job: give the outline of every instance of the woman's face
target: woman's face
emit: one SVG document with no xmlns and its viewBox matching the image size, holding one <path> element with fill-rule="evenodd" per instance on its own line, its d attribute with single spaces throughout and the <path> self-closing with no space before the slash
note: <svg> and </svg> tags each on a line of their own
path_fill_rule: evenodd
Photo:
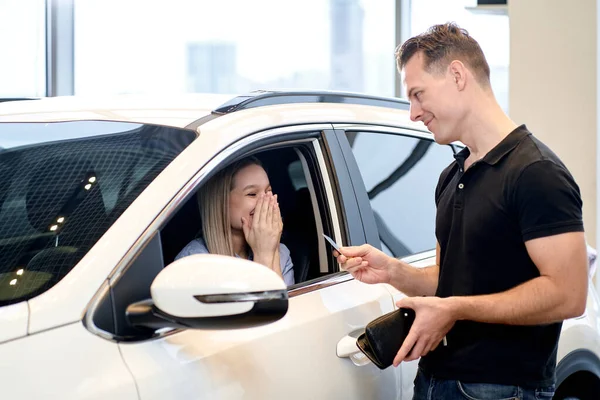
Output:
<svg viewBox="0 0 600 400">
<path fill-rule="evenodd" d="M 245 167 L 238 171 L 233 177 L 233 187 L 230 193 L 229 204 L 230 223 L 233 230 L 242 230 L 242 217 L 246 218 L 251 227 L 254 212 L 258 197 L 262 193 L 266 193 L 271 190 L 269 179 L 264 169 L 260 166 L 253 164 Z"/>
</svg>

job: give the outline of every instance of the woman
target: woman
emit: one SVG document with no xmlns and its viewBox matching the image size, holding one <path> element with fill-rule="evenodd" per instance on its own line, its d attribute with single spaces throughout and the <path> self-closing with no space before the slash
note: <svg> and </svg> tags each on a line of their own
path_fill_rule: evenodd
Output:
<svg viewBox="0 0 600 400">
<path fill-rule="evenodd" d="M 277 199 L 277 195 L 273 195 L 268 176 L 258 159 L 251 157 L 239 161 L 219 172 L 200 189 L 198 198 L 202 222 L 203 237 L 195 239 L 189 243 L 181 250 L 176 259 L 194 254 L 208 253 L 235 256 L 251 260 L 263 264 L 280 275 L 288 286 L 294 284 L 293 266 L 288 248 L 280 242 L 283 225 Z"/>
</svg>

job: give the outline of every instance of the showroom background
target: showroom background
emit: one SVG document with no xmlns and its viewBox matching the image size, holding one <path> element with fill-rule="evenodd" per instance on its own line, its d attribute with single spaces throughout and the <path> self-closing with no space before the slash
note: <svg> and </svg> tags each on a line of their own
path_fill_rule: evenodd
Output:
<svg viewBox="0 0 600 400">
<path fill-rule="evenodd" d="M 394 51 L 396 45 L 433 24 L 454 21 L 468 30 L 480 43 L 491 66 L 493 87 L 501 105 L 517 123 L 526 123 L 531 130 L 557 152 L 572 172 L 581 188 L 584 202 L 584 220 L 589 243 L 599 248 L 596 234 L 599 202 L 596 193 L 598 176 L 598 56 L 598 0 L 509 0 L 507 7 L 476 7 L 477 0 L 306 0 L 300 1 L 252 0 L 0 0 L 0 98 L 35 97 L 60 95 L 101 96 L 120 94 L 159 95 L 196 92 L 239 93 L 262 88 L 306 88 L 356 91 L 385 96 L 402 96 L 401 84 L 395 68 Z"/>
</svg>

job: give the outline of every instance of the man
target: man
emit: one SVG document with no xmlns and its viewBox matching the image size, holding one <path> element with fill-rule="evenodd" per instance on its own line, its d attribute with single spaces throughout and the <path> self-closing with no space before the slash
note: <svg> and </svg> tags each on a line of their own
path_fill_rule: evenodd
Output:
<svg viewBox="0 0 600 400">
<path fill-rule="evenodd" d="M 557 346 L 562 320 L 581 315 L 585 308 L 587 293 L 587 261 L 582 219 L 582 203 L 578 187 L 565 166 L 553 152 L 530 133 L 524 125 L 518 126 L 504 113 L 496 101 L 491 88 L 489 67 L 480 46 L 466 31 L 453 24 L 432 26 L 427 32 L 407 40 L 396 52 L 397 61 L 409 99 L 411 120 L 423 122 L 441 145 L 461 141 L 467 146 L 455 156 L 456 160 L 442 172 L 435 192 L 437 249 L 435 266 L 417 269 L 368 245 L 342 248 L 337 261 L 357 279 L 366 283 L 389 283 L 410 296 L 399 301 L 396 305 L 416 310 L 416 318 L 407 338 L 394 360 L 394 365 L 421 357 L 415 385 L 415 399 L 494 398 L 551 398 L 554 388 Z M 445 336 L 448 345 L 440 344 Z"/>
</svg>

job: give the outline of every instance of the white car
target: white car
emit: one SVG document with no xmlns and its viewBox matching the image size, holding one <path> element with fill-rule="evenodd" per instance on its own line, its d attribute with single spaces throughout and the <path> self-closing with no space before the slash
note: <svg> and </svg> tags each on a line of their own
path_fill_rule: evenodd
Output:
<svg viewBox="0 0 600 400">
<path fill-rule="evenodd" d="M 440 171 L 451 162 L 457 145 L 438 146 L 422 124 L 410 122 L 406 101 L 339 92 L 287 92 L 263 91 L 244 96 L 196 95 L 150 99 L 128 96 L 106 99 L 57 98 L 0 103 L 0 390 L 4 399 L 108 399 L 112 400 L 221 399 L 410 399 L 417 361 L 379 371 L 356 347 L 355 340 L 369 321 L 393 310 L 402 293 L 387 285 L 365 285 L 340 270 L 322 233 L 345 245 L 371 244 L 418 267 L 434 262 L 434 190 Z M 288 288 L 272 271 L 249 261 L 217 255 L 196 255 L 174 261 L 175 255 L 198 234 L 201 227 L 196 192 L 211 175 L 234 160 L 252 153 L 263 162 L 279 200 L 284 221 L 283 241 L 291 251 L 296 283 Z M 600 399 L 600 302 L 591 283 L 584 316 L 564 322 L 558 353 L 557 398 Z"/>
</svg>

